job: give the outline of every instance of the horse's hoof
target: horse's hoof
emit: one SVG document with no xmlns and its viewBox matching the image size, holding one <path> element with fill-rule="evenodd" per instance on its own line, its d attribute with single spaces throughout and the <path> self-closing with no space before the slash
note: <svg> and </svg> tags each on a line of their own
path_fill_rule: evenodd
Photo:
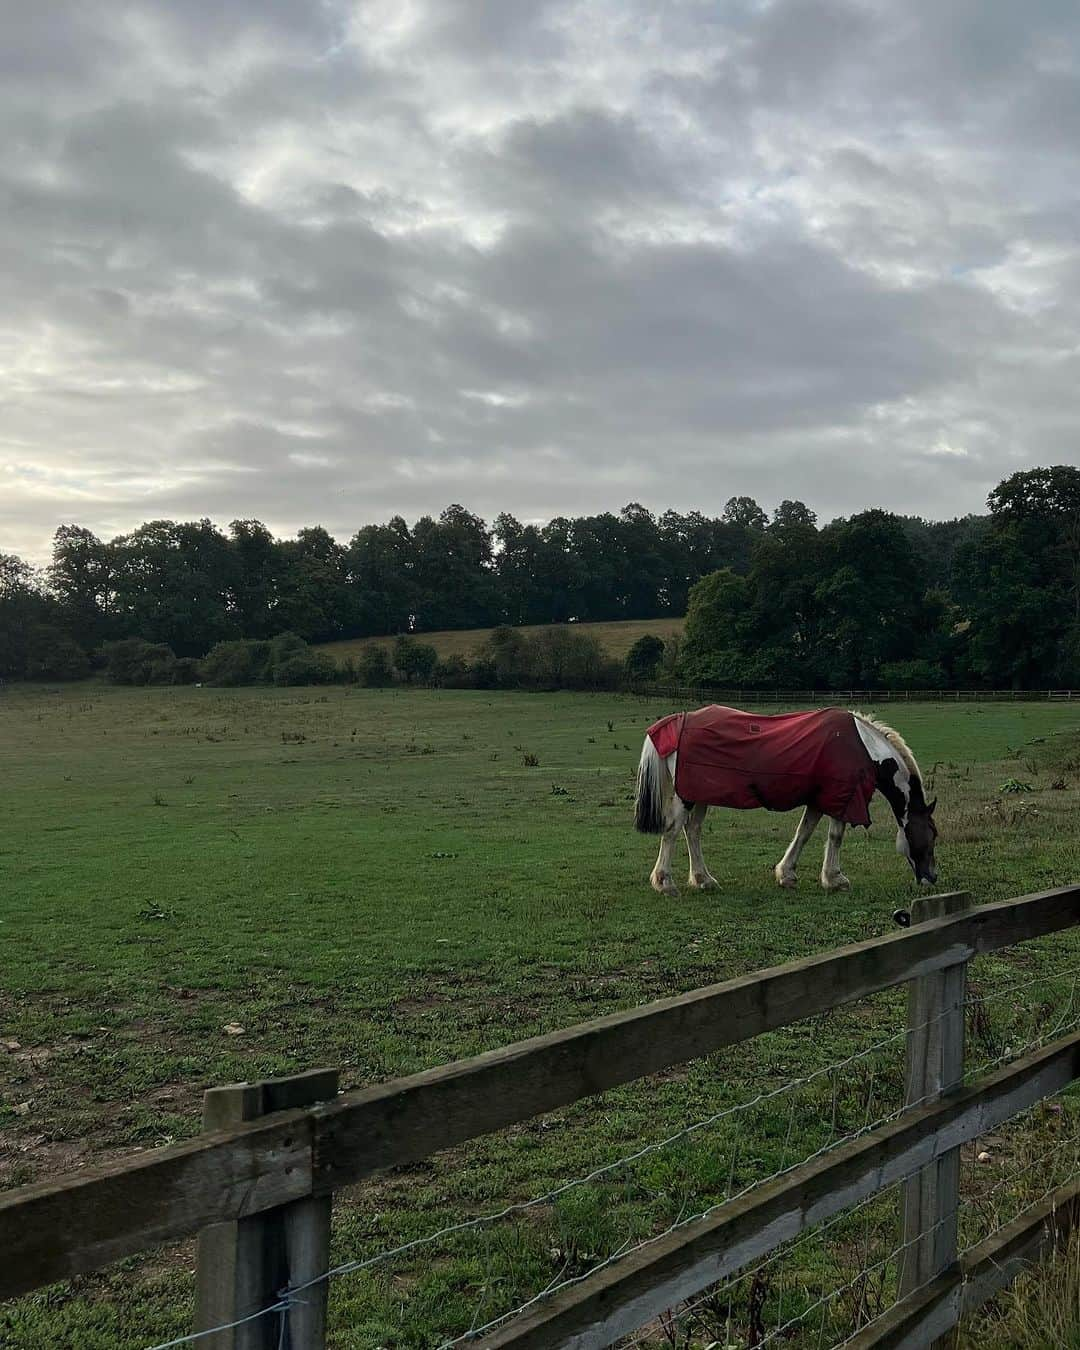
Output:
<svg viewBox="0 0 1080 1350">
<path fill-rule="evenodd" d="M 842 874 L 838 874 L 831 878 L 822 876 L 822 885 L 827 891 L 832 892 L 844 891 L 849 890 L 851 884 L 848 878 Z"/>
<path fill-rule="evenodd" d="M 650 877 L 650 882 L 654 890 L 663 895 L 671 897 L 676 897 L 680 894 L 678 888 L 672 880 L 668 878 L 661 880 L 655 877 Z"/>
<path fill-rule="evenodd" d="M 697 877 L 692 874 L 689 879 L 688 883 L 691 888 L 706 891 L 718 889 L 719 885 L 718 881 L 710 874 L 706 874 L 702 877 Z"/>
<path fill-rule="evenodd" d="M 782 888 L 789 889 L 795 889 L 797 886 L 797 877 L 795 873 L 785 873 L 776 867 L 775 872 L 776 881 Z"/>
</svg>

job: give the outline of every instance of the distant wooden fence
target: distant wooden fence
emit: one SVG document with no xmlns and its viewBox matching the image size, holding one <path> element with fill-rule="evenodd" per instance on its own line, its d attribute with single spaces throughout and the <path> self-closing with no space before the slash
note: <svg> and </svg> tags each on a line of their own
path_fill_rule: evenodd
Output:
<svg viewBox="0 0 1080 1350">
<path fill-rule="evenodd" d="M 703 686 L 664 682 L 628 684 L 627 692 L 648 699 L 662 698 L 685 706 L 715 702 L 735 705 L 750 704 L 869 705 L 893 702 L 1061 702 L 1080 701 L 1080 690 L 1060 689 L 1028 690 L 942 689 L 921 690 L 867 689 L 826 690 L 816 689 L 763 689 Z"/>
<path fill-rule="evenodd" d="M 97 1268 L 171 1239 L 200 1234 L 198 1329 L 215 1328 L 270 1307 L 277 1311 L 199 1340 L 213 1350 L 274 1350 L 282 1343 L 282 1290 L 313 1282 L 287 1310 L 287 1343 L 295 1350 L 323 1348 L 332 1192 L 392 1166 L 415 1162 L 444 1149 L 902 983 L 910 982 L 907 1099 L 923 1103 L 720 1206 L 544 1299 L 476 1342 L 487 1350 L 497 1347 L 601 1347 L 846 1208 L 897 1182 L 905 1182 L 905 1234 L 911 1234 L 900 1303 L 859 1335 L 858 1346 L 923 1346 L 1000 1287 L 1070 1227 L 1080 1191 L 1077 1180 L 959 1261 L 956 1254 L 957 1149 L 1080 1077 L 1080 1032 L 1012 1062 L 972 1086 L 962 1087 L 965 967 L 972 957 L 1068 928 L 1080 921 L 1080 885 L 973 908 L 966 896 L 934 897 L 906 930 L 683 994 L 381 1085 L 337 1095 L 333 1070 L 208 1092 L 203 1134 L 194 1140 L 0 1194 L 0 1297 L 8 1298 Z"/>
</svg>

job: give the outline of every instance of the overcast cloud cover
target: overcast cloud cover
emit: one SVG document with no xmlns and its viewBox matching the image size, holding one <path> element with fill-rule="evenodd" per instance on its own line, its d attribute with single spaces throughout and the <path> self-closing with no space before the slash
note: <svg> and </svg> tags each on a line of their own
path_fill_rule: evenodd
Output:
<svg viewBox="0 0 1080 1350">
<path fill-rule="evenodd" d="M 1080 316 L 1080 7 L 1072 0 L 704 0 L 360 0 L 138 0 L 134 2 L 5 4 L 0 54 L 0 549 L 43 560 L 55 525 L 71 519 L 109 536 L 151 517 L 259 517 L 280 534 L 320 522 L 344 539 L 363 523 L 463 503 L 490 517 L 503 508 L 529 519 L 642 503 L 717 511 L 730 494 L 804 498 L 825 518 L 873 504 L 938 517 L 979 509 L 1000 477 L 1032 463 L 1079 462 Z"/>
</svg>

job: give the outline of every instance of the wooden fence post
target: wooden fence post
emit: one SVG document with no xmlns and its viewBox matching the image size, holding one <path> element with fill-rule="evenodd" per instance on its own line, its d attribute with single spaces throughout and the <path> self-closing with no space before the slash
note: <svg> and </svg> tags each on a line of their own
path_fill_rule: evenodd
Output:
<svg viewBox="0 0 1080 1350">
<path fill-rule="evenodd" d="M 195 1330 L 201 1332 L 239 1320 L 278 1301 L 281 1290 L 303 1284 L 328 1270 L 331 1202 L 329 1197 L 304 1199 L 238 1221 L 219 1224 L 203 1231 L 198 1240 L 197 1284 Z M 222 1129 L 279 1111 L 305 1107 L 337 1097 L 339 1076 L 338 1070 L 315 1070 L 285 1078 L 209 1089 L 204 1095 L 203 1132 Z M 203 1338 L 199 1344 L 209 1350 L 322 1350 L 325 1345 L 327 1286 L 325 1281 L 305 1289 L 289 1310 L 286 1337 L 282 1340 L 280 1314 L 267 1315 Z"/>
<path fill-rule="evenodd" d="M 926 1105 L 963 1084 L 967 964 L 966 960 L 910 981 L 909 988 L 905 1105 Z M 952 1265 L 957 1260 L 957 1215 L 959 1200 L 959 1149 L 951 1149 L 903 1183 L 903 1249 L 900 1265 L 899 1298 L 915 1291 Z M 960 892 L 915 899 L 910 912 L 911 926 L 965 911 L 973 906 L 970 893 Z"/>
</svg>

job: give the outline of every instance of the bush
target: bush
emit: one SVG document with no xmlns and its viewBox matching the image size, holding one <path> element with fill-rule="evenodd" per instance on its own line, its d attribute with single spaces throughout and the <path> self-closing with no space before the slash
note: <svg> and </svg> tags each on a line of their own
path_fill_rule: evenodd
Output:
<svg viewBox="0 0 1080 1350">
<path fill-rule="evenodd" d="M 106 675 L 112 682 L 128 685 L 169 684 L 175 682 L 177 660 L 171 648 L 165 644 L 154 644 L 138 638 L 131 638 L 104 644 L 102 650 Z"/>
<path fill-rule="evenodd" d="M 199 680 L 201 671 L 201 664 L 196 658 L 184 657 L 176 660 L 174 670 L 174 683 L 184 685 L 193 684 Z"/>
<path fill-rule="evenodd" d="M 201 662 L 201 672 L 203 680 L 211 684 L 228 687 L 244 686 L 262 682 L 268 678 L 271 656 L 272 643 L 253 640 L 235 640 L 217 643 Z"/>
<path fill-rule="evenodd" d="M 273 666 L 273 683 L 279 686 L 314 685 L 334 682 L 337 671 L 332 659 L 324 654 L 308 649 L 288 656 Z"/>
<path fill-rule="evenodd" d="M 533 676 L 533 657 L 528 638 L 519 630 L 505 625 L 493 629 L 481 650 L 481 660 L 493 674 L 492 684 L 515 686 L 530 682 Z"/>
<path fill-rule="evenodd" d="M 494 689 L 499 685 L 498 672 L 495 662 L 490 656 L 482 654 L 474 660 L 471 669 L 471 675 L 474 689 Z"/>
<path fill-rule="evenodd" d="M 216 644 L 203 660 L 200 667 L 203 680 L 211 684 L 229 687 L 267 683 L 279 685 L 304 685 L 330 683 L 338 677 L 338 670 L 331 658 L 322 653 L 313 652 L 305 640 L 292 633 L 282 633 L 269 640 L 233 640 Z"/>
<path fill-rule="evenodd" d="M 426 682 L 431 679 L 438 661 L 438 655 L 434 647 L 417 642 L 413 639 L 405 636 L 399 636 L 395 644 L 393 661 L 394 667 L 409 684 L 415 680 Z"/>
<path fill-rule="evenodd" d="M 279 665 L 295 657 L 306 656 L 310 650 L 309 646 L 306 640 L 292 632 L 285 632 L 274 637 L 269 641 L 268 661 L 269 673 L 273 673 Z"/>
<path fill-rule="evenodd" d="M 458 653 L 436 663 L 432 677 L 435 683 L 440 687 L 462 689 L 475 687 L 471 669 L 463 656 Z"/>
<path fill-rule="evenodd" d="M 83 649 L 61 629 L 46 624 L 32 629 L 29 638 L 25 667 L 26 678 L 34 679 L 76 680 L 86 678 L 90 672 L 89 658 Z"/>
<path fill-rule="evenodd" d="M 603 649 L 595 638 L 567 627 L 559 626 L 544 629 L 529 641 L 533 678 L 534 682 L 545 688 L 595 689 L 603 686 L 605 661 Z"/>
<path fill-rule="evenodd" d="M 672 635 L 666 643 L 663 658 L 658 668 L 656 678 L 671 683 L 677 682 L 679 675 L 679 665 L 682 648 L 682 640 L 680 636 Z"/>
<path fill-rule="evenodd" d="M 363 648 L 359 656 L 358 671 L 360 682 L 367 687 L 382 687 L 392 684 L 393 674 L 389 654 L 384 646 L 372 644 Z"/>
<path fill-rule="evenodd" d="M 665 653 L 665 642 L 653 634 L 646 634 L 635 641 L 625 659 L 625 671 L 630 680 L 649 681 L 655 680 Z"/>
</svg>

